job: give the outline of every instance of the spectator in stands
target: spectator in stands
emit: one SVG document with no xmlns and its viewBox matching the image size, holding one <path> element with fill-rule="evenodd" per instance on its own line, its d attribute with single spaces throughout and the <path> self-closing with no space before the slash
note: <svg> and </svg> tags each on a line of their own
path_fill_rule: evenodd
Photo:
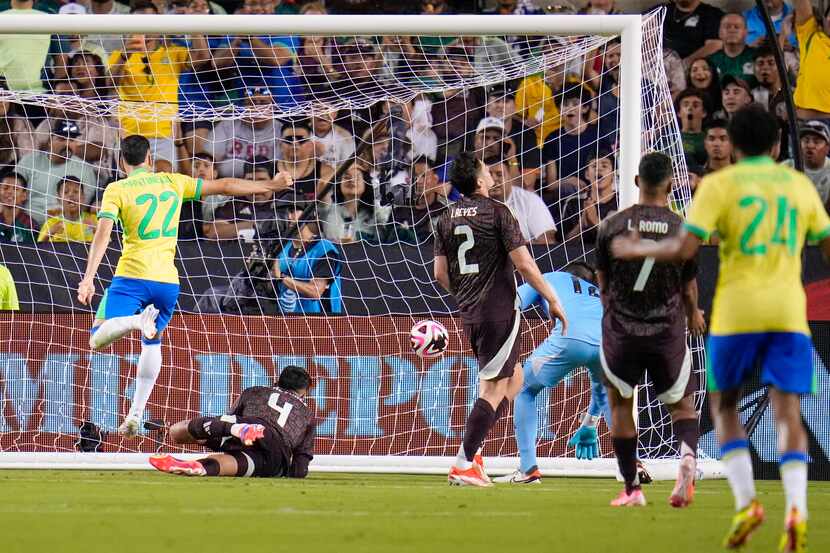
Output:
<svg viewBox="0 0 830 553">
<path fill-rule="evenodd" d="M 70 56 L 67 63 L 68 76 L 74 85 L 74 93 L 82 98 L 93 100 L 103 100 L 110 99 L 113 95 L 110 81 L 106 66 L 104 66 L 102 58 L 98 54 L 85 50 L 79 50 Z"/>
<path fill-rule="evenodd" d="M 732 145 L 727 130 L 728 122 L 723 119 L 715 118 L 707 123 L 704 128 L 705 132 L 704 145 L 707 155 L 707 159 L 704 169 L 705 174 L 709 174 L 732 164 Z"/>
<path fill-rule="evenodd" d="M 478 158 L 482 159 L 494 157 L 502 158 L 507 155 L 507 151 L 515 147 L 505 139 L 505 129 L 503 121 L 494 117 L 485 117 L 480 121 L 476 127 L 474 142 L 474 149 Z"/>
<path fill-rule="evenodd" d="M 535 130 L 540 148 L 544 139 L 560 127 L 561 123 L 560 111 L 555 100 L 561 93 L 565 86 L 566 77 L 564 64 L 548 68 L 542 73 L 527 76 L 521 80 L 516 90 L 515 97 L 516 108 L 528 128 Z"/>
<path fill-rule="evenodd" d="M 708 113 L 714 113 L 722 108 L 721 100 L 722 92 L 716 68 L 712 65 L 708 59 L 701 58 L 692 62 L 689 68 L 687 76 L 688 86 L 705 92 L 711 103 L 707 108 Z"/>
<path fill-rule="evenodd" d="M 817 120 L 803 122 L 799 129 L 800 141 L 803 156 L 804 172 L 814 184 L 821 198 L 823 203 L 827 204 L 830 199 L 830 160 L 828 156 L 830 152 L 830 130 L 826 124 Z M 784 164 L 794 167 L 794 160 L 786 160 Z"/>
<path fill-rule="evenodd" d="M 518 186 L 513 186 L 508 164 L 503 157 L 485 159 L 484 162 L 488 167 L 494 183 L 490 191 L 490 197 L 502 201 L 508 205 L 516 218 L 524 238 L 535 243 L 547 244 L 551 245 L 556 243 L 556 234 L 557 230 L 553 218 L 541 197 Z"/>
<path fill-rule="evenodd" d="M 38 227 L 23 209 L 28 197 L 27 180 L 21 175 L 9 169 L 5 169 L 0 176 L 0 242 L 5 242 L 34 244 Z"/>
<path fill-rule="evenodd" d="M 747 82 L 742 79 L 727 74 L 722 81 L 722 88 L 721 101 L 723 109 L 715 113 L 715 117 L 722 118 L 727 120 L 731 119 L 732 115 L 742 108 L 748 106 L 753 100 L 752 92 Z"/>
<path fill-rule="evenodd" d="M 16 165 L 20 158 L 36 149 L 36 142 L 33 129 L 20 104 L 0 100 L 0 168 Z M 0 77 L 0 90 L 8 90 L 5 80 Z"/>
<path fill-rule="evenodd" d="M 204 223 L 203 230 L 204 236 L 209 239 L 227 239 L 240 237 L 248 240 L 252 239 L 258 230 L 260 224 L 278 219 L 277 207 L 274 191 L 247 197 L 236 197 L 228 200 L 213 211 L 211 220 Z M 274 162 L 268 159 L 258 157 L 247 163 L 243 176 L 244 180 L 271 180 L 274 175 Z M 286 219 L 283 213 L 282 220 Z"/>
<path fill-rule="evenodd" d="M 216 163 L 219 177 L 240 177 L 245 169 L 245 163 L 255 157 L 261 157 L 271 160 L 280 159 L 279 138 L 282 126 L 271 109 L 273 98 L 268 87 L 260 84 L 245 89 L 246 107 L 249 111 L 242 117 L 223 120 L 217 124 L 209 135 L 204 150 L 211 154 Z"/>
<path fill-rule="evenodd" d="M 316 97 L 332 97 L 331 87 L 333 82 L 341 78 L 332 59 L 332 38 L 322 36 L 303 36 L 301 40 L 301 45 L 299 49 L 295 66 L 295 73 L 305 89 L 303 100 L 312 100 Z"/>
<path fill-rule="evenodd" d="M 367 185 L 364 172 L 356 163 L 350 165 L 345 171 L 341 179 L 334 185 L 334 192 L 330 195 L 320 211 L 321 230 L 324 237 L 335 242 L 345 243 L 364 240 L 371 241 L 376 241 L 378 237 L 378 225 L 385 224 L 388 219 L 389 210 L 376 210 L 374 205 L 373 192 Z"/>
<path fill-rule="evenodd" d="M 60 204 L 58 194 L 58 187 L 61 180 L 68 175 L 76 176 L 83 184 L 85 205 L 91 205 L 97 191 L 97 178 L 94 168 L 73 154 L 78 149 L 78 138 L 82 135 L 79 126 L 72 120 L 59 120 L 54 123 L 49 142 L 49 148 L 47 152 L 36 151 L 23 157 L 15 170 L 25 178 L 30 188 L 29 213 L 40 225 L 46 220 L 52 210 L 60 211 Z"/>
<path fill-rule="evenodd" d="M 316 156 L 310 123 L 305 119 L 287 122 L 282 129 L 280 146 L 281 152 L 280 160 L 277 164 L 278 171 L 288 173 L 293 179 L 293 189 L 298 201 L 313 201 L 327 184 L 334 174 L 333 167 L 323 162 Z"/>
<path fill-rule="evenodd" d="M 20 310 L 19 302 L 14 280 L 10 272 L 6 266 L 0 264 L 0 311 L 15 311 Z"/>
<path fill-rule="evenodd" d="M 764 25 L 763 16 L 758 6 L 756 5 L 746 11 L 743 15 L 746 22 L 747 30 L 746 43 L 753 48 L 759 48 L 766 39 L 766 29 Z M 782 34 L 782 24 L 786 18 L 792 14 L 792 8 L 783 0 L 763 0 L 773 24 L 774 28 L 777 34 Z M 789 43 L 793 46 L 797 46 L 795 36 L 790 32 L 786 38 Z"/>
<path fill-rule="evenodd" d="M 396 206 L 392 218 L 395 224 L 393 238 L 399 241 L 418 243 L 422 243 L 432 238 L 435 220 L 446 210 L 448 203 L 446 194 L 447 189 L 441 182 L 432 166 L 432 162 L 426 156 L 421 156 L 414 159 L 411 165 L 411 180 L 412 184 L 409 188 L 410 193 L 405 200 L 406 204 Z M 388 235 L 384 241 L 390 241 Z"/>
<path fill-rule="evenodd" d="M 108 61 L 111 74 L 122 102 L 128 103 L 129 112 L 121 116 L 122 131 L 127 135 L 138 134 L 149 139 L 151 146 L 151 153 L 156 171 L 172 171 L 176 166 L 176 150 L 174 142 L 172 121 L 178 110 L 178 88 L 180 75 L 190 63 L 200 65 L 210 54 L 204 35 L 191 35 L 192 49 L 166 41 L 161 36 L 134 34 L 126 38 L 122 49 L 113 51 Z M 146 0 L 137 0 L 132 4 L 131 13 L 156 12 L 157 8 Z"/>
<path fill-rule="evenodd" d="M 90 0 L 88 3 L 88 10 L 90 14 L 105 15 L 129 14 L 130 10 L 129 5 L 111 0 Z M 122 47 L 122 41 L 120 36 L 109 34 L 96 34 L 85 36 L 85 42 L 91 43 L 104 50 L 106 55 Z"/>
<path fill-rule="evenodd" d="M 588 123 L 587 117 L 591 109 L 592 96 L 585 88 L 571 88 L 564 93 L 561 106 L 563 122 L 563 126 L 546 138 L 543 148 L 543 161 L 546 165 L 546 174 L 548 188 L 558 189 L 559 197 L 565 197 L 576 192 L 581 186 L 580 178 L 592 154 L 600 148 L 610 149 L 612 145 L 605 138 L 601 137 L 597 125 Z"/>
<path fill-rule="evenodd" d="M 514 177 L 521 176 L 520 186 L 531 190 L 535 189 L 541 172 L 541 153 L 537 143 L 536 133 L 525 125 L 521 118 L 517 116 L 514 93 L 505 87 L 495 87 L 489 91 L 489 98 L 485 111 L 487 118 L 493 118 L 503 123 L 503 136 L 506 147 L 505 155 L 511 169 L 510 174 Z"/>
<path fill-rule="evenodd" d="M 195 178 L 200 178 L 204 181 L 218 179 L 213 157 L 209 153 L 203 152 L 195 152 L 191 167 L 191 175 Z M 202 217 L 203 223 L 209 223 L 213 221 L 216 208 L 232 199 L 232 197 L 223 195 L 216 194 L 202 198 Z"/>
<path fill-rule="evenodd" d="M 315 234 L 311 221 L 301 221 L 302 211 L 295 211 L 292 218 L 298 222 L 298 235 L 287 243 L 279 253 L 273 267 L 278 302 L 281 312 L 285 314 L 338 314 L 342 312 L 342 306 L 340 276 L 342 263 L 340 250 L 333 242 Z"/>
<path fill-rule="evenodd" d="M 408 127 L 405 138 L 410 142 L 412 148 L 410 153 L 413 158 L 423 156 L 436 161 L 438 152 L 438 139 L 432 128 L 433 124 L 432 113 L 432 102 L 424 93 L 413 99 L 407 106 Z"/>
<path fill-rule="evenodd" d="M 800 66 L 794 98 L 800 119 L 818 119 L 830 123 L 830 72 L 827 67 L 830 54 L 830 4 L 826 9 L 821 21 L 814 16 L 810 0 L 795 0 L 795 16 L 796 32 L 800 49 Z"/>
<path fill-rule="evenodd" d="M 583 243 L 590 244 L 595 243 L 599 226 L 602 221 L 615 213 L 618 209 L 616 193 L 616 175 L 614 169 L 614 160 L 609 150 L 598 150 L 589 161 L 584 172 L 584 178 L 590 186 L 587 198 L 579 219 L 579 224 L 568 232 L 568 239 L 578 236 Z"/>
<path fill-rule="evenodd" d="M 673 98 L 682 91 L 686 89 L 688 84 L 685 67 L 683 61 L 676 52 L 668 48 L 663 48 L 663 64 L 667 77 L 670 91 Z"/>
<path fill-rule="evenodd" d="M 758 85 L 752 89 L 752 93 L 753 101 L 763 106 L 769 110 L 774 100 L 782 91 L 782 84 L 775 60 L 773 50 L 769 46 L 763 45 L 754 52 L 754 77 Z"/>
<path fill-rule="evenodd" d="M 41 73 L 45 65 L 52 37 L 48 34 L 8 34 L 0 36 L 0 73 L 5 79 L 10 90 L 36 92 L 44 92 L 44 87 L 41 78 Z M 33 8 L 34 0 L 11 0 L 11 8 L 0 13 L 0 16 L 33 15 L 46 15 L 42 12 Z"/>
<path fill-rule="evenodd" d="M 332 82 L 330 88 L 332 93 L 338 98 L 353 98 L 367 95 L 379 90 L 380 84 L 380 76 L 383 64 L 383 58 L 375 42 L 364 37 L 351 37 L 336 49 L 339 55 L 339 64 L 336 58 L 334 63 L 339 66 L 337 70 L 337 80 Z M 316 93 L 314 97 L 320 97 Z"/>
<path fill-rule="evenodd" d="M 708 115 L 706 106 L 709 102 L 704 93 L 698 89 L 690 88 L 680 93 L 675 102 L 675 107 L 680 123 L 684 153 L 699 164 L 705 163 L 707 155 L 704 146 L 703 122 Z"/>
<path fill-rule="evenodd" d="M 723 48 L 710 55 L 708 59 L 717 70 L 721 80 L 727 75 L 749 81 L 754 80 L 754 71 L 753 67 L 754 49 L 746 44 L 747 27 L 743 16 L 738 13 L 731 13 L 723 16 L 720 22 L 719 31 L 719 38 Z"/>
<path fill-rule="evenodd" d="M 382 67 L 379 72 L 380 79 L 391 84 L 396 82 L 413 83 L 418 79 L 416 68 L 425 64 L 422 51 L 413 44 L 413 40 L 417 41 L 417 37 L 393 35 L 382 36 L 381 46 Z"/>
<path fill-rule="evenodd" d="M 338 112 L 336 111 L 316 114 L 311 117 L 312 139 L 318 159 L 334 167 L 355 155 L 355 138 L 346 129 L 334 123 Z"/>
<path fill-rule="evenodd" d="M 483 87 L 446 88 L 435 94 L 431 109 L 431 115 L 433 122 L 432 129 L 436 135 L 438 144 L 444 147 L 444 152 L 439 152 L 439 159 L 454 156 L 460 151 L 469 147 L 469 129 L 474 129 L 483 116 L 486 99 Z"/>
<path fill-rule="evenodd" d="M 707 57 L 720 49 L 722 45 L 718 35 L 720 22 L 723 13 L 720 9 L 697 0 L 676 0 L 664 5 L 667 10 L 663 26 L 664 45 L 678 53 L 687 66 L 697 59 Z"/>
<path fill-rule="evenodd" d="M 58 192 L 61 203 L 61 212 L 48 218 L 41 228 L 38 238 L 39 242 L 49 241 L 54 242 L 91 242 L 93 238 L 97 221 L 96 216 L 83 206 L 83 185 L 77 177 L 69 175 L 59 180 L 58 187 Z"/>
<path fill-rule="evenodd" d="M 602 69 L 598 77 L 594 80 L 595 90 L 597 90 L 597 113 L 601 135 L 606 137 L 609 142 L 616 143 L 618 138 L 618 113 L 620 88 L 619 83 L 619 65 L 621 53 L 621 43 L 619 39 L 614 39 L 606 45 L 602 55 Z"/>
</svg>

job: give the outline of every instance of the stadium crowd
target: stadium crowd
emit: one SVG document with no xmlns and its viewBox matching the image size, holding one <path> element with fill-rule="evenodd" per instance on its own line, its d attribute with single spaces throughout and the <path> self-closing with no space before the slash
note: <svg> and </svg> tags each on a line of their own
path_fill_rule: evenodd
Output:
<svg viewBox="0 0 830 553">
<path fill-rule="evenodd" d="M 540 73 L 487 86 L 465 86 L 473 77 L 549 53 L 561 52 L 566 43 L 555 37 L 445 37 L 147 36 L 4 35 L 0 40 L 0 141 L 0 242 L 91 241 L 97 204 L 108 183 L 125 176 L 118 166 L 119 139 L 136 133 L 149 139 L 156 171 L 174 171 L 207 179 L 227 176 L 269 180 L 279 171 L 292 175 L 293 189 L 244 199 L 215 198 L 190 203 L 183 211 L 179 237 L 208 240 L 278 238 L 300 226 L 300 243 L 317 234 L 328 243 L 326 256 L 336 256 L 336 245 L 355 241 L 423 243 L 431 238 L 433 220 L 459 195 L 447 182 L 447 167 L 457 153 L 472 146 L 489 166 L 498 187 L 494 192 L 515 211 L 526 240 L 552 245 L 574 239 L 592 245 L 599 222 L 617 209 L 614 153 L 617 147 L 620 44 L 615 40 L 586 55 L 561 59 Z M 666 5 L 663 55 L 693 192 L 701 177 L 734 161 L 725 126 L 734 112 L 757 101 L 779 118 L 782 134 L 779 162 L 792 164 L 784 81 L 776 67 L 774 48 L 780 46 L 793 88 L 805 171 L 826 203 L 830 197 L 830 75 L 825 66 L 830 53 L 830 12 L 815 14 L 809 0 L 765 0 L 778 34 L 773 45 L 767 40 L 758 8 L 730 14 L 699 0 L 675 0 Z M 376 12 L 455 13 L 446 0 L 425 0 L 419 5 L 404 2 L 267 0 L 133 0 L 130 5 L 108 0 L 63 3 L 59 0 L 12 0 L 2 17 L 21 13 L 100 14 L 311 14 Z M 485 14 L 620 13 L 612 0 L 590 0 L 584 5 L 537 5 L 531 0 L 501 0 Z M 273 251 L 272 274 L 291 268 L 282 245 Z M 410 90 L 437 89 L 396 100 Z M 310 117 L 274 117 L 302 110 Z M 337 273 L 328 265 L 323 281 Z M 17 102 L 23 97 L 47 100 Z"/>
</svg>

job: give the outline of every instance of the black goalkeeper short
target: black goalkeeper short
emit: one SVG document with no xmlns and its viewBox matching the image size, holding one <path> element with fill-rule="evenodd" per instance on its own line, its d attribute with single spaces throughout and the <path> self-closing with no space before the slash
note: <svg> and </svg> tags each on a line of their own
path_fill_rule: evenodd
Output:
<svg viewBox="0 0 830 553">
<path fill-rule="evenodd" d="M 236 459 L 240 470 L 239 477 L 276 477 L 283 476 L 287 469 L 287 461 L 285 457 L 285 446 L 282 436 L 271 428 L 260 419 L 252 417 L 238 417 L 230 415 L 226 415 L 221 418 L 227 422 L 235 423 L 260 424 L 265 427 L 264 437 L 259 439 L 250 446 L 246 446 L 236 437 L 211 438 L 205 443 L 205 447 L 213 451 L 228 454 Z"/>
</svg>

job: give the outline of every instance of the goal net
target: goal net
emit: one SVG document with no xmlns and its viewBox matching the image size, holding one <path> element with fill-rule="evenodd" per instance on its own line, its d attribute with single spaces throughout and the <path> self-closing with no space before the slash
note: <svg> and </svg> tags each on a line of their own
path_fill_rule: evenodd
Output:
<svg viewBox="0 0 830 553">
<path fill-rule="evenodd" d="M 620 34 L 552 33 L 561 17 L 529 18 L 526 33 L 466 37 L 463 17 L 444 37 L 399 33 L 389 36 L 340 35 L 356 21 L 347 17 L 327 35 L 228 34 L 231 18 L 180 16 L 192 28 L 185 34 L 162 34 L 170 16 L 119 18 L 120 35 L 94 31 L 113 28 L 112 19 L 61 16 L 63 35 L 9 35 L 2 40 L 20 40 L 22 56 L 5 70 L 0 128 L 4 238 L 0 258 L 15 282 L 21 310 L 0 313 L 0 463 L 49 459 L 68 465 L 94 463 L 105 452 L 110 463 L 157 451 L 188 453 L 167 440 L 165 426 L 200 414 L 222 414 L 245 387 L 270 383 L 288 363 L 308 368 L 315 382 L 309 398 L 318 416 L 316 464 L 359 470 L 444 470 L 458 448 L 466 416 L 477 394 L 477 370 L 451 299 L 432 279 L 432 221 L 458 196 L 446 182 L 453 157 L 474 148 L 502 184 L 500 194 L 513 209 L 543 271 L 560 269 L 573 260 L 591 259 L 598 223 L 634 198 L 632 165 L 639 151 L 663 151 L 675 161 L 674 207 L 681 212 L 690 197 L 681 143 L 662 61 L 661 12 L 641 18 L 640 83 L 622 83 Z M 120 139 L 136 132 L 150 138 L 155 168 L 202 177 L 268 178 L 277 170 L 293 174 L 293 189 L 270 196 L 238 199 L 207 197 L 184 204 L 178 232 L 179 304 L 163 339 L 163 368 L 144 415 L 146 425 L 137 438 L 124 439 L 115 432 L 130 405 L 140 341 L 134 335 L 99 353 L 87 346 L 93 311 L 78 304 L 74 293 L 83 272 L 101 194 L 108 183 L 124 176 L 118 163 Z M 566 446 L 591 398 L 587 372 L 578 369 L 559 386 L 538 395 L 539 452 L 543 468 L 613 472 L 612 450 L 606 424 L 599 425 L 603 461 L 577 463 Z M 673 459 L 677 454 L 669 416 L 647 384 L 640 388 L 637 408 L 642 459 Z M 431 361 L 415 357 L 409 347 L 409 329 L 426 317 L 442 321 L 452 334 L 446 354 Z M 512 417 L 506 417 L 490 432 L 484 451 L 501 469 L 516 465 Z M 522 325 L 522 360 L 547 336 L 550 324 L 529 310 Z M 95 305 L 112 277 L 122 244 L 117 231 L 97 277 Z M 40 79 L 24 79 L 37 39 L 52 45 Z M 621 117 L 628 89 L 642 104 L 638 117 Z M 388 35 L 383 17 L 359 25 Z M 700 344 L 694 343 L 695 372 L 703 379 Z M 275 267 L 303 287 L 275 279 Z M 31 28 L 31 17 L 3 30 Z"/>
</svg>

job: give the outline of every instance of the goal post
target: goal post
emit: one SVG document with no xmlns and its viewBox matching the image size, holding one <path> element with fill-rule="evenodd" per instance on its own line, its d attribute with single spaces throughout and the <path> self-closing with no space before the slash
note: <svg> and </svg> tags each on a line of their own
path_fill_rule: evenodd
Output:
<svg viewBox="0 0 830 553">
<path fill-rule="evenodd" d="M 279 97 L 282 85 L 252 85 L 239 75 L 263 72 L 235 58 L 228 63 L 235 77 L 219 88 L 232 99 L 222 104 L 202 106 L 147 99 L 158 126 L 207 122 L 214 142 L 220 125 L 226 142 L 250 147 L 248 158 L 234 158 L 232 150 L 208 150 L 220 171 L 236 176 L 261 154 L 283 162 L 303 137 L 283 136 L 297 118 L 339 117 L 338 121 L 355 120 L 354 143 L 343 157 L 323 160 L 336 168 L 330 182 L 336 194 L 311 215 L 320 232 L 335 227 L 342 271 L 337 274 L 338 311 L 331 302 L 314 314 L 289 313 L 283 288 L 272 297 L 251 284 L 253 314 L 229 313 L 204 299 L 232 292 L 240 274 L 247 284 L 256 254 L 280 263 L 283 231 L 265 231 L 254 210 L 252 231 L 216 241 L 216 236 L 180 239 L 179 259 L 182 296 L 164 341 L 164 365 L 144 417 L 171 422 L 203 414 L 221 414 L 245 386 L 268 383 L 287 363 L 308 367 L 316 382 L 309 399 L 319 414 L 317 456 L 311 469 L 374 472 L 443 472 L 457 449 L 467 412 L 477 395 L 475 360 L 467 349 L 452 301 L 431 279 L 431 242 L 395 220 L 398 207 L 414 214 L 418 178 L 410 164 L 425 156 L 444 180 L 450 160 L 461 148 L 473 146 L 484 154 L 490 101 L 506 99 L 506 82 L 530 82 L 540 90 L 539 107 L 524 107 L 530 135 L 538 137 L 539 160 L 527 162 L 528 188 L 543 196 L 558 226 L 569 225 L 558 243 L 540 241 L 533 251 L 543 269 L 554 270 L 591 254 L 597 223 L 586 215 L 597 182 L 610 181 L 618 210 L 636 203 L 635 175 L 642 151 L 661 150 L 672 157 L 675 169 L 673 204 L 681 211 L 690 197 L 679 132 L 662 63 L 661 11 L 644 15 L 448 16 L 230 15 L 20 15 L 0 17 L 0 35 L 104 35 L 125 47 L 128 34 L 164 36 L 163 44 L 185 43 L 195 53 L 194 35 L 217 38 L 211 52 L 227 47 L 233 37 L 325 37 L 335 69 L 312 75 L 330 86 L 329 93 L 260 104 L 248 100 L 257 94 Z M 138 438 L 123 439 L 114 433 L 132 394 L 139 340 L 130 337 L 106 352 L 90 352 L 85 344 L 92 315 L 73 299 L 87 251 L 83 245 L 17 243 L 0 249 L 0 259 L 17 279 L 23 313 L 0 313 L 0 380 L 0 467 L 79 468 L 86 466 L 136 468 L 155 450 L 194 454 L 194 449 L 171 445 L 162 431 L 146 430 Z M 602 458 L 589 463 L 574 460 L 565 446 L 591 396 L 587 372 L 579 369 L 555 390 L 541 392 L 537 399 L 540 467 L 552 474 L 608 476 L 616 473 L 607 426 L 601 429 Z M 54 91 L 0 90 L 0 103 L 40 108 L 47 136 L 57 122 L 76 117 L 100 132 L 115 119 L 148 117 L 141 97 L 70 97 Z M 570 174 L 565 150 L 547 150 L 549 124 L 562 125 L 562 98 L 578 96 L 579 110 L 591 125 L 610 135 L 605 146 L 596 145 Z M 677 450 L 672 443 L 670 419 L 648 386 L 639 389 L 640 422 L 648 421 L 651 434 L 639 453 L 657 478 L 672 477 Z M 375 227 L 393 228 L 384 238 L 352 230 L 352 220 L 334 225 L 329 218 L 349 167 L 368 158 L 367 168 L 360 167 Z M 436 317 L 451 331 L 450 347 L 443 358 L 423 361 L 409 352 L 408 333 L 414 321 Z M 517 464 L 512 419 L 499 421 L 484 445 L 493 472 L 506 472 Z M 92 161 L 77 151 L 99 176 L 98 189 L 116 177 L 117 144 Z M 406 78 L 353 77 L 387 54 L 407 72 Z M 88 420 L 106 433 L 97 453 L 76 451 L 80 426 Z M 546 322 L 529 316 L 522 337 L 523 358 L 547 336 Z M 361 37 L 419 37 L 417 58 L 397 42 L 379 54 L 378 43 L 361 44 Z M 532 54 L 501 56 L 500 44 L 515 36 L 540 39 Z M 480 37 L 459 54 L 439 39 L 427 50 L 419 38 Z M 118 250 L 106 256 L 97 283 L 98 295 L 111 279 Z M 612 174 L 601 174 L 598 163 L 589 179 L 587 165 L 602 155 L 611 159 Z M 613 38 L 619 38 L 619 64 L 606 67 L 605 55 Z M 155 87 L 152 52 L 144 52 L 142 77 Z M 53 190 L 40 200 L 54 212 L 62 203 Z M 697 371 L 702 376 L 702 345 L 692 341 Z M 501 148 L 499 157 L 511 166 L 519 154 Z M 715 461 L 701 464 L 709 478 L 720 473 Z M 224 74 L 218 70 L 196 84 L 216 84 Z M 501 37 L 493 58 L 484 39 Z M 265 116 L 274 124 L 256 127 L 251 138 L 250 125 Z M 569 193 L 561 183 L 569 178 L 581 182 Z M 611 111 L 603 111 L 603 97 L 613 99 Z M 293 52 L 298 71 L 305 58 Z M 560 78 L 567 90 L 549 84 Z M 188 167 L 199 157 L 191 150 Z M 344 78 L 326 82 L 334 72 Z"/>
</svg>

